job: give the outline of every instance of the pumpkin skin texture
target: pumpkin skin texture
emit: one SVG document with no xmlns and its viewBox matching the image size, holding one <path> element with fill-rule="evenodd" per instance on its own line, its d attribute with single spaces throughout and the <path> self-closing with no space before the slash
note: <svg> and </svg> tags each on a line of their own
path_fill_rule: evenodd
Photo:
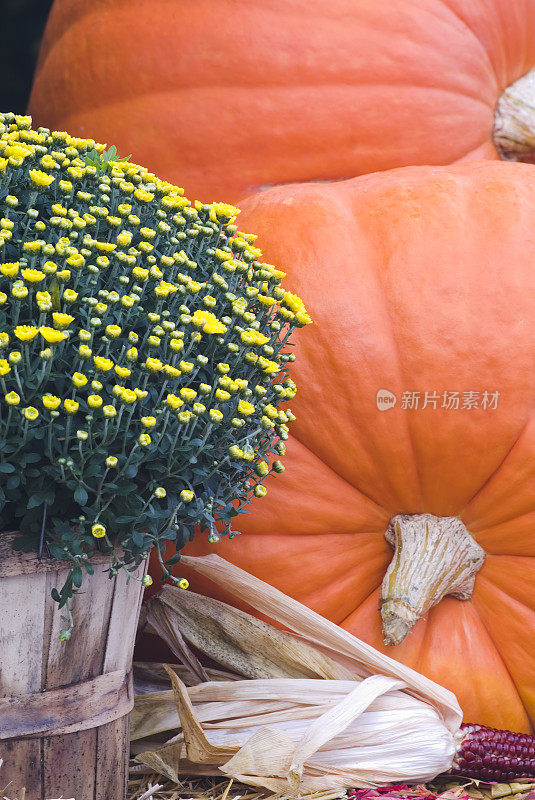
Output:
<svg viewBox="0 0 535 800">
<path fill-rule="evenodd" d="M 498 158 L 492 139 L 496 103 L 505 88 L 535 67 L 535 0 L 269 0 L 149 0 L 94 0 L 90 3 L 56 0 L 45 32 L 28 110 L 38 124 L 116 144 L 121 155 L 134 153 L 134 159 L 204 201 L 219 200 L 233 202 L 265 185 L 350 178 L 365 173 L 416 164 L 448 164 L 464 158 Z"/>
<path fill-rule="evenodd" d="M 202 536 L 185 548 L 188 555 L 216 552 L 323 614 L 380 650 L 412 667 L 457 693 L 466 720 L 528 733 L 535 722 L 535 170 L 530 165 L 479 162 L 451 167 L 412 167 L 331 184 L 306 184 L 275 188 L 245 201 L 239 222 L 241 230 L 256 230 L 265 258 L 289 272 L 288 280 L 303 299 L 315 322 L 296 337 L 293 375 L 299 390 L 291 405 L 297 417 L 291 428 L 285 474 L 267 479 L 268 497 L 252 502 L 251 515 L 237 519 L 243 535 L 211 547 Z M 392 515 L 427 513 L 439 516 L 459 516 L 486 554 L 470 601 L 446 597 L 418 622 L 401 645 L 384 646 L 378 605 L 381 582 L 393 552 L 383 536 Z M 484 409 L 402 408 L 402 392 L 453 392 L 487 392 L 500 392 L 496 409 Z M 394 409 L 379 411 L 375 394 L 386 387 L 398 397 Z M 188 575 L 193 590 L 222 595 L 196 576 Z M 178 564 L 175 575 L 186 573 Z"/>
</svg>

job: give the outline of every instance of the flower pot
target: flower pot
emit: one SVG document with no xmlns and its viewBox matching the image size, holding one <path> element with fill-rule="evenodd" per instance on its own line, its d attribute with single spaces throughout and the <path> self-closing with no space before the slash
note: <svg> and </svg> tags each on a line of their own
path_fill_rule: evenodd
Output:
<svg viewBox="0 0 535 800">
<path fill-rule="evenodd" d="M 62 796 L 79 800 L 120 800 L 126 794 L 129 747 L 129 713 L 133 705 L 131 665 L 136 630 L 142 596 L 142 582 L 130 579 L 123 570 L 111 581 L 106 570 L 110 557 L 103 555 L 92 560 L 96 573 L 85 580 L 81 591 L 73 597 L 72 605 L 75 627 L 68 642 L 59 641 L 59 631 L 66 626 L 61 618 L 65 613 L 50 597 L 51 588 L 62 585 L 68 571 L 67 562 L 11 550 L 15 534 L 3 534 L 0 538 L 0 755 L 0 784 L 10 797 L 18 797 L 24 786 L 27 800 L 43 800 Z M 139 578 L 144 574 L 145 565 L 138 568 Z"/>
</svg>

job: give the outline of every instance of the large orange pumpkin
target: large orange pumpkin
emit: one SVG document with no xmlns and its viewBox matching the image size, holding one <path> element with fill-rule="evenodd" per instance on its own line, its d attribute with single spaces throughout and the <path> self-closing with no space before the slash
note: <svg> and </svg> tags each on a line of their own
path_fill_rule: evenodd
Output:
<svg viewBox="0 0 535 800">
<path fill-rule="evenodd" d="M 267 498 L 253 501 L 251 517 L 237 518 L 241 536 L 209 546 L 204 536 L 187 547 L 189 555 L 215 551 L 330 618 L 369 643 L 455 691 L 467 720 L 527 732 L 535 721 L 535 168 L 529 165 L 482 162 L 451 167 L 412 167 L 331 184 L 304 184 L 273 189 L 244 201 L 240 229 L 257 231 L 265 258 L 289 270 L 292 284 L 305 301 L 316 323 L 298 336 L 294 374 L 299 390 L 291 408 L 297 415 L 288 444 L 285 475 L 269 477 Z M 469 601 L 447 596 L 422 617 L 401 645 L 384 646 L 379 607 L 380 586 L 393 553 L 384 535 L 393 516 L 426 514 L 460 519 L 486 554 Z M 385 409 L 376 397 L 381 389 L 393 393 L 398 401 Z M 198 577 L 189 577 L 194 591 L 207 589 Z M 415 392 L 420 392 L 418 408 L 408 407 Z M 449 401 L 459 391 L 459 408 Z M 174 573 L 185 574 L 179 563 Z"/>
<path fill-rule="evenodd" d="M 345 179 L 369 172 L 414 164 L 447 164 L 463 158 L 498 157 L 492 136 L 497 103 L 505 88 L 535 67 L 535 0 L 268 0 L 77 0 L 56 0 L 46 29 L 29 108 L 36 123 L 117 144 L 122 156 L 134 152 L 136 160 L 204 200 L 234 200 L 261 186 L 298 181 Z M 530 82 L 519 89 L 525 103 L 506 102 L 499 120 L 500 143 L 527 159 L 533 157 L 535 88 Z"/>
</svg>

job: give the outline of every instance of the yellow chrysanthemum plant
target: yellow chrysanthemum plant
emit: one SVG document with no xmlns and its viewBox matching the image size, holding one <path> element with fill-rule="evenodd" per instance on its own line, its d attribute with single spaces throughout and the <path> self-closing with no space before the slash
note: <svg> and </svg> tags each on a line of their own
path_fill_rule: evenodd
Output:
<svg viewBox="0 0 535 800">
<path fill-rule="evenodd" d="M 180 189 L 95 142 L 42 128 L 32 130 L 30 117 L 0 113 L 0 503 L 3 530 L 20 530 L 15 546 L 71 561 L 72 567 L 66 585 L 53 591 L 53 598 L 68 611 L 68 624 L 61 636 L 68 638 L 72 624 L 68 600 L 81 585 L 95 549 L 110 552 L 110 577 L 123 568 L 132 573 L 153 546 L 157 547 L 165 578 L 180 556 L 163 561 L 166 539 L 175 540 L 178 550 L 200 530 L 214 543 L 224 533 L 235 535 L 230 522 L 254 496 L 265 495 L 264 478 L 285 468 L 279 460 L 293 415 L 286 404 L 297 392 L 287 367 L 294 359 L 289 338 L 293 330 L 311 322 L 301 300 L 280 286 L 285 274 L 262 260 L 253 235 L 241 233 L 234 224 L 238 209 L 223 203 L 190 202 Z"/>
</svg>

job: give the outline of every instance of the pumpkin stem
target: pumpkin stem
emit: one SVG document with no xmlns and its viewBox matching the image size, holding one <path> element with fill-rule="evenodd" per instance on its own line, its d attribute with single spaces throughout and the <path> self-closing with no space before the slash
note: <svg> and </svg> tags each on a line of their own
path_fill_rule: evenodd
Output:
<svg viewBox="0 0 535 800">
<path fill-rule="evenodd" d="M 495 113 L 493 139 L 500 158 L 507 160 L 535 163 L 535 70 L 534 68 L 505 89 L 498 101 Z"/>
<path fill-rule="evenodd" d="M 417 621 L 447 594 L 465 600 L 471 597 L 476 575 L 484 562 L 485 554 L 460 519 L 456 517 L 439 517 L 426 513 L 413 515 L 398 515 L 393 517 L 385 534 L 386 539 L 394 548 L 394 556 L 383 579 L 381 595 L 381 611 L 385 644 L 390 645 L 400 644 Z"/>
</svg>

